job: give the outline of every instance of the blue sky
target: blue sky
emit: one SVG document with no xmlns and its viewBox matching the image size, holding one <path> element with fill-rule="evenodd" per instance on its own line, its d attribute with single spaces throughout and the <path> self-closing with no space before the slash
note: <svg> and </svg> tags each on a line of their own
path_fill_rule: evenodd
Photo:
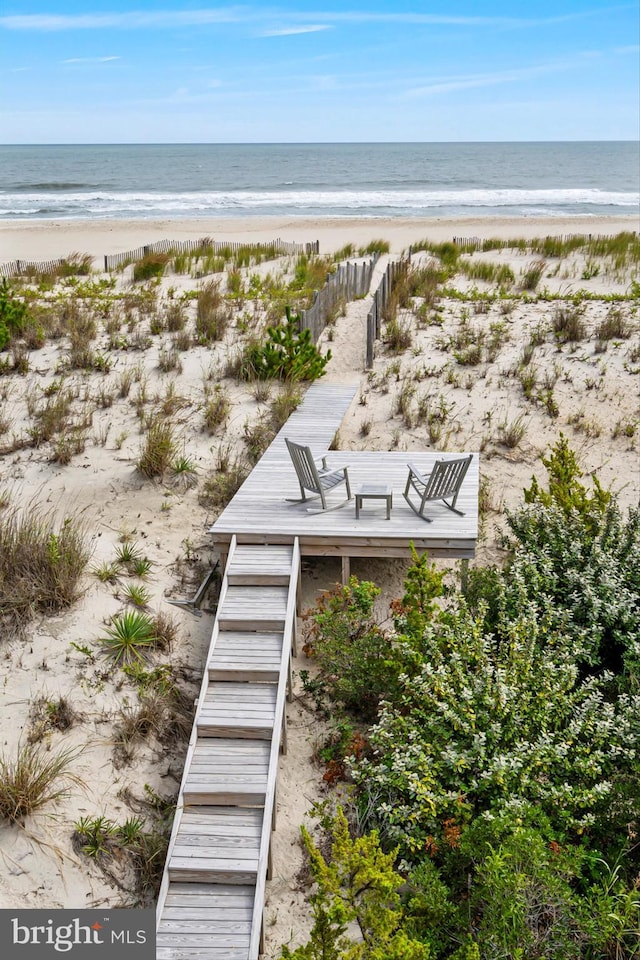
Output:
<svg viewBox="0 0 640 960">
<path fill-rule="evenodd" d="M 4 0 L 0 9 L 0 139 L 5 143 L 423 141 L 634 139 L 638 137 L 639 4 L 541 0 L 535 3 L 396 0 L 358 0 L 237 4 L 135 0 L 59 0 L 39 3 Z"/>
</svg>

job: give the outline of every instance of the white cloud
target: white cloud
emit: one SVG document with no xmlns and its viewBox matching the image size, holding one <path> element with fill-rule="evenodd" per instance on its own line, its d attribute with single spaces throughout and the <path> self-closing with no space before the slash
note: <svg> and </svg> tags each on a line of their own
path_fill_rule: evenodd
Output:
<svg viewBox="0 0 640 960">
<path fill-rule="evenodd" d="M 314 75 L 309 78 L 312 89 L 319 91 L 323 91 L 338 90 L 338 78 L 334 75 Z"/>
<path fill-rule="evenodd" d="M 406 90 L 403 96 L 410 97 L 430 96 L 459 90 L 492 86 L 514 82 L 563 70 L 571 66 L 567 63 L 555 63 L 530 67 L 487 73 L 456 76 L 435 81 Z"/>
<path fill-rule="evenodd" d="M 237 6 L 228 8 L 170 11 L 133 11 L 122 13 L 86 14 L 76 15 L 54 14 L 39 14 L 13 15 L 0 17 L 0 27 L 11 30 L 44 31 L 57 31 L 114 28 L 128 29 L 141 28 L 170 28 L 242 21 L 247 18 Z"/>
<path fill-rule="evenodd" d="M 269 29 L 259 33 L 263 37 L 274 37 L 287 36 L 311 33 L 332 29 L 331 25 L 327 24 L 321 25 L 310 25 L 291 26 L 279 28 Z"/>
<path fill-rule="evenodd" d="M 62 61 L 63 63 L 70 64 L 83 63 L 81 64 L 94 63 L 105 63 L 120 60 L 121 56 L 104 56 L 100 57 L 83 57 L 69 58 Z"/>
<path fill-rule="evenodd" d="M 0 17 L 0 27 L 10 30 L 43 31 L 56 31 L 113 28 L 127 29 L 146 28 L 172 28 L 221 23 L 252 22 L 274 18 L 274 9 L 261 10 L 257 7 L 237 5 L 212 9 L 137 11 L 77 14 L 19 14 Z M 293 10 L 286 12 L 285 16 L 293 25 L 280 31 L 267 31 L 264 35 L 279 35 L 325 29 L 322 23 L 352 22 L 391 23 L 422 25 L 444 25 L 468 27 L 507 28 L 523 28 L 570 21 L 603 13 L 609 16 L 617 10 L 632 9 L 634 4 L 625 4 L 612 7 L 598 8 L 543 18 L 535 18 L 500 16 L 464 16 L 396 11 L 387 12 L 361 11 L 319 11 L 311 13 Z M 310 26 L 303 24 L 311 15 L 316 22 Z M 294 24 L 296 20 L 303 21 L 299 27 Z"/>
</svg>

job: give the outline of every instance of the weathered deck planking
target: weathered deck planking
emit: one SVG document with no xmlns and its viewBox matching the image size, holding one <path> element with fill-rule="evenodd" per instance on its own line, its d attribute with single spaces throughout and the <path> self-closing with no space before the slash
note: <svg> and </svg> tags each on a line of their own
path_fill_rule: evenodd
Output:
<svg viewBox="0 0 640 960">
<path fill-rule="evenodd" d="M 361 512 L 359 520 L 355 516 L 355 497 L 336 509 L 322 511 L 317 502 L 295 503 L 287 502 L 300 496 L 296 476 L 288 456 L 255 470 L 211 529 L 214 542 L 223 549 L 234 533 L 239 542 L 287 543 L 298 535 L 302 555 L 393 556 L 408 556 L 410 541 L 420 550 L 427 549 L 435 557 L 470 557 L 474 555 L 478 531 L 479 460 L 474 456 L 457 500 L 457 507 L 464 512 L 464 516 L 457 515 L 438 502 L 429 503 L 425 511 L 431 522 L 419 518 L 403 498 L 409 459 L 425 474 L 431 470 L 436 460 L 448 456 L 440 453 L 412 453 L 369 452 L 329 453 L 326 461 L 331 468 L 347 464 L 353 491 L 373 478 L 390 485 L 393 491 L 393 507 L 388 521 L 384 502 L 370 502 Z M 338 491 L 327 496 L 330 507 L 345 499 Z"/>
<path fill-rule="evenodd" d="M 236 631 L 227 630 L 220 632 L 208 662 L 208 671 L 210 680 L 231 680 L 277 681 L 283 649 L 284 632 Z"/>
<path fill-rule="evenodd" d="M 270 872 L 270 840 L 275 821 L 275 797 L 279 749 L 286 749 L 285 695 L 290 686 L 291 657 L 300 569 L 298 542 L 286 547 L 241 549 L 236 557 L 236 543 L 232 541 L 193 729 L 157 908 L 157 958 L 172 960 L 257 960 L 262 938 L 265 881 Z M 247 581 L 247 569 L 263 561 L 268 572 L 257 584 Z M 233 569 L 240 583 L 230 585 L 227 571 Z M 233 886 L 242 892 L 239 900 L 230 899 Z M 242 626 L 243 630 L 221 629 L 221 621 L 228 626 Z M 212 896 L 218 888 L 226 893 L 220 900 Z"/>
<path fill-rule="evenodd" d="M 214 807 L 200 806 L 195 810 L 186 808 L 182 817 L 181 827 L 169 861 L 169 879 L 179 881 L 194 880 L 198 882 L 239 884 L 256 883 L 263 813 L 260 808 Z"/>
<path fill-rule="evenodd" d="M 425 452 L 328 451 L 332 438 L 355 394 L 355 387 L 314 384 L 307 393 L 302 404 L 285 425 L 235 496 L 210 529 L 214 542 L 224 555 L 232 536 L 236 536 L 239 547 L 245 544 L 286 544 L 298 536 L 302 555 L 339 556 L 409 556 L 411 542 L 419 550 L 427 550 L 435 558 L 470 558 L 474 556 L 478 530 L 479 456 L 474 455 L 457 501 L 457 507 L 465 513 L 459 517 L 440 502 L 430 503 L 426 511 L 429 523 L 417 516 L 403 498 L 410 460 L 426 475 L 437 460 L 463 453 Z M 327 454 L 327 466 L 333 470 L 347 465 L 353 493 L 359 486 L 375 480 L 389 484 L 393 491 L 393 508 L 388 521 L 384 504 L 369 503 L 356 520 L 354 499 L 344 503 L 344 486 L 328 494 L 329 506 L 338 508 L 322 511 L 319 501 L 291 502 L 300 499 L 300 489 L 284 440 L 284 436 L 310 446 L 316 457 Z"/>
<path fill-rule="evenodd" d="M 188 766 L 182 793 L 185 804 L 263 806 L 266 794 L 270 751 L 268 742 L 261 740 L 242 740 L 239 744 L 236 739 L 209 739 L 200 737 L 197 741 Z"/>
<path fill-rule="evenodd" d="M 291 573 L 291 551 L 286 547 L 265 547 L 261 545 L 238 545 L 227 567 L 227 582 L 231 586 L 254 585 L 280 585 L 288 586 Z"/>
<path fill-rule="evenodd" d="M 264 585 L 255 586 L 251 585 L 234 586 L 230 585 L 220 599 L 217 618 L 219 630 L 248 630 L 279 631 L 283 629 L 287 609 L 288 587 Z"/>
<path fill-rule="evenodd" d="M 226 737 L 271 739 L 274 723 L 277 688 L 273 683 L 214 681 L 209 685 L 196 720 L 199 737 Z"/>
<path fill-rule="evenodd" d="M 158 924 L 156 938 L 156 960 L 247 960 L 250 941 L 255 885 L 236 885 L 172 882 L 165 898 L 162 916 Z M 198 940 L 203 935 L 210 934 L 212 930 L 218 931 L 218 941 L 205 947 Z"/>
</svg>

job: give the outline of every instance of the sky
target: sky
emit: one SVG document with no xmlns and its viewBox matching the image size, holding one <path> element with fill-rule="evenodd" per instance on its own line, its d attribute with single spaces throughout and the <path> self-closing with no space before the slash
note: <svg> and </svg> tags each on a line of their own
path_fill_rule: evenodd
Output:
<svg viewBox="0 0 640 960">
<path fill-rule="evenodd" d="M 311 142 L 605 140 L 639 138 L 639 2 L 606 3 L 601 0 L 538 0 L 534 3 L 439 0 L 359 0 L 233 4 L 136 0 L 2 0 L 0 7 L 0 142 L 7 143 Z"/>
</svg>

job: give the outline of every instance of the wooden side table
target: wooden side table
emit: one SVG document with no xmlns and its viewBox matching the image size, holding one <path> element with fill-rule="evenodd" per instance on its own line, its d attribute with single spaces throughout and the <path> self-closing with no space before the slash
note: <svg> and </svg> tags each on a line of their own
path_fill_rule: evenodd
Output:
<svg viewBox="0 0 640 960">
<path fill-rule="evenodd" d="M 362 485 L 355 490 L 355 515 L 358 520 L 360 515 L 360 510 L 365 499 L 378 499 L 385 500 L 386 504 L 386 520 L 390 519 L 392 504 L 392 489 L 388 484 L 380 483 L 367 483 Z"/>
</svg>

